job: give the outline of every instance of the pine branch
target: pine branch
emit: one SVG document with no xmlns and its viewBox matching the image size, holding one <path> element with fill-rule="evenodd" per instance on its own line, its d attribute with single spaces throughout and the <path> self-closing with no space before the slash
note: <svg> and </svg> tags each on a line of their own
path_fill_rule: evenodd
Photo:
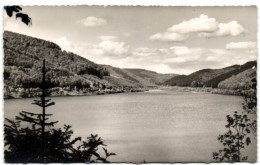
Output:
<svg viewBox="0 0 260 165">
<path fill-rule="evenodd" d="M 25 113 L 29 115 L 33 115 L 42 116 L 42 114 L 31 113 L 31 112 L 22 111 L 22 113 Z M 52 116 L 54 114 L 45 114 L 45 116 Z M 20 111 L 20 113 L 21 113 L 21 112 Z"/>
<path fill-rule="evenodd" d="M 34 103 L 31 103 L 37 105 L 41 107 L 43 107 L 43 104 L 41 103 L 36 103 L 38 102 Z"/>
<path fill-rule="evenodd" d="M 54 121 L 56 122 L 45 123 L 46 126 L 54 126 L 54 124 L 58 123 L 58 121 Z"/>
<path fill-rule="evenodd" d="M 55 102 L 52 102 L 48 104 L 45 104 L 45 107 L 49 107 L 50 106 L 55 105 Z"/>
<path fill-rule="evenodd" d="M 18 116 L 16 116 L 16 120 L 24 121 L 38 125 L 41 125 L 41 122 L 37 122 L 37 119 L 30 118 L 26 117 L 22 118 Z"/>
<path fill-rule="evenodd" d="M 19 113 L 19 114 L 23 113 L 21 114 L 27 114 L 31 116 L 38 116 L 42 114 L 31 113 L 31 112 L 22 111 L 20 112 Z"/>
<path fill-rule="evenodd" d="M 45 101 L 45 107 L 49 107 L 50 106 L 55 105 L 55 102 L 47 103 L 52 99 L 48 99 L 50 100 Z M 34 103 L 31 103 L 37 105 L 39 105 L 37 106 L 43 107 L 42 101 L 37 100 L 36 99 Z"/>
</svg>

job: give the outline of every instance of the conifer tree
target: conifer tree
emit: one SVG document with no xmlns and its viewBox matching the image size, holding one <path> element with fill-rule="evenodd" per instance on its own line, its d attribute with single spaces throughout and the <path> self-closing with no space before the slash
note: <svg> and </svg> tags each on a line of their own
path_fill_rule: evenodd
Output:
<svg viewBox="0 0 260 165">
<path fill-rule="evenodd" d="M 40 87 L 42 91 L 41 99 L 35 100 L 32 104 L 42 107 L 42 113 L 34 113 L 25 111 L 21 111 L 17 117 L 16 115 L 16 121 L 6 119 L 7 124 L 4 125 L 5 141 L 5 161 L 8 163 L 65 163 L 81 162 L 83 163 L 94 162 L 99 162 L 108 163 L 108 158 L 116 154 L 112 152 L 108 152 L 106 148 L 102 147 L 105 153 L 105 157 L 102 157 L 98 152 L 99 147 L 106 146 L 101 138 L 96 135 L 91 134 L 91 136 L 86 138 L 88 139 L 82 142 L 78 147 L 74 147 L 76 142 L 81 141 L 81 137 L 77 137 L 73 139 L 71 139 L 73 132 L 70 125 L 64 125 L 64 129 L 57 129 L 53 128 L 46 131 L 45 128 L 47 125 L 49 128 L 54 126 L 58 121 L 51 122 L 47 122 L 52 115 L 46 113 L 46 108 L 56 104 L 50 100 L 52 99 L 46 99 L 46 90 L 49 86 L 45 80 L 45 60 L 43 60 L 42 77 L 42 83 Z M 27 127 L 22 127 L 20 124 L 27 123 Z M 28 125 L 32 127 L 28 127 Z"/>
<path fill-rule="evenodd" d="M 41 150 L 42 162 L 44 162 L 45 148 L 45 126 L 53 127 L 55 123 L 59 122 L 58 121 L 52 122 L 48 122 L 46 121 L 50 118 L 46 118 L 53 115 L 51 114 L 47 114 L 46 112 L 46 108 L 50 106 L 55 105 L 55 102 L 51 101 L 51 99 L 46 99 L 46 90 L 47 88 L 45 78 L 46 71 L 45 70 L 45 59 L 43 60 L 42 75 L 42 83 L 40 87 L 42 90 L 42 92 L 41 99 L 38 100 L 34 100 L 34 103 L 31 103 L 41 107 L 42 107 L 42 113 L 34 113 L 23 111 L 18 114 L 21 116 L 16 116 L 16 120 L 21 121 L 27 122 L 31 124 L 32 124 L 33 127 L 38 128 L 40 127 L 41 129 Z"/>
</svg>

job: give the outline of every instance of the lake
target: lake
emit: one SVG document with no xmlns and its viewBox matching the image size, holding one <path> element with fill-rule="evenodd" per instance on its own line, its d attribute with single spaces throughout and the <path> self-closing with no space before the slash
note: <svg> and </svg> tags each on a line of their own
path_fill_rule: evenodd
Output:
<svg viewBox="0 0 260 165">
<path fill-rule="evenodd" d="M 139 93 L 126 93 L 110 95 L 86 96 L 60 97 L 53 97 L 52 100 L 57 104 L 47 109 L 47 113 L 53 113 L 52 121 L 59 120 L 57 127 L 61 127 L 65 124 L 71 124 L 75 136 L 82 136 L 84 139 L 92 133 L 97 134 L 102 137 L 107 145 L 110 152 L 114 152 L 118 155 L 109 158 L 109 161 L 116 162 L 147 162 L 212 162 L 212 152 L 217 151 L 223 148 L 221 143 L 217 140 L 217 136 L 225 132 L 226 118 L 228 114 L 232 115 L 234 111 L 242 111 L 242 105 L 243 99 L 238 96 L 219 95 L 215 94 L 195 92 L 178 92 L 162 90 L 151 90 L 151 91 Z M 6 117 L 13 120 L 20 110 L 34 112 L 40 112 L 41 110 L 38 106 L 30 104 L 35 100 L 31 98 L 27 99 L 15 99 L 5 100 L 4 107 Z M 249 161 L 256 161 L 256 144 L 254 139 L 253 142 L 243 153 L 249 156 Z"/>
</svg>

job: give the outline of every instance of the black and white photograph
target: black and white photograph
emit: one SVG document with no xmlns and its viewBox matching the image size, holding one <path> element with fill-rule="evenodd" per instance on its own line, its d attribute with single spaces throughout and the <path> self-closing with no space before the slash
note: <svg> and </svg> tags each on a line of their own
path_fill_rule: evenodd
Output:
<svg viewBox="0 0 260 165">
<path fill-rule="evenodd" d="M 174 163 L 257 162 L 257 32 L 257 6 L 132 6 L 72 5 L 68 6 L 42 5 L 4 5 L 3 10 L 3 58 L 3 123 L 3 155 L 5 163 L 133 163 L 137 164 L 150 163 Z"/>
</svg>

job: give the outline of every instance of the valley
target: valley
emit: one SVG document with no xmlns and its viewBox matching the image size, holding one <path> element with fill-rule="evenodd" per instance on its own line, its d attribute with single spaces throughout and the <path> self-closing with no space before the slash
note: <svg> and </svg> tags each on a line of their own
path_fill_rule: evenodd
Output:
<svg viewBox="0 0 260 165">
<path fill-rule="evenodd" d="M 197 88 L 195 90 L 206 91 L 214 93 L 238 95 L 240 90 L 248 90 L 252 84 L 251 80 L 256 78 L 256 61 L 251 61 L 241 65 L 235 65 L 219 69 L 203 69 L 187 75 L 179 75 L 175 73 L 162 74 L 147 70 L 130 68 L 119 68 L 108 65 L 103 65 L 97 64 L 76 54 L 62 50 L 57 44 L 47 41 L 12 32 L 4 31 L 4 98 L 23 98 L 40 96 L 41 91 L 39 87 L 41 83 L 41 76 L 42 60 L 46 59 L 46 79 L 49 90 L 49 96 L 64 96 L 87 95 L 97 95 L 130 92 L 141 92 L 146 91 L 152 88 L 177 86 L 178 87 L 191 87 L 190 90 L 194 90 L 193 88 Z"/>
</svg>

